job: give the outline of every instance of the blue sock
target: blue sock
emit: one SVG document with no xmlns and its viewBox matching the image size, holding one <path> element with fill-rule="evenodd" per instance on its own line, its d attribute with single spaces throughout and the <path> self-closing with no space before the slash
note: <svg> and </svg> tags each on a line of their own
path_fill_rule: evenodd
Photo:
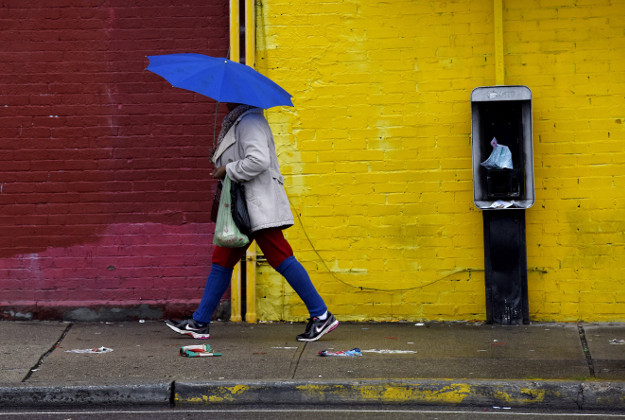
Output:
<svg viewBox="0 0 625 420">
<path fill-rule="evenodd" d="M 216 308 L 221 298 L 227 289 L 231 280 L 233 269 L 224 268 L 216 264 L 212 264 L 211 271 L 208 277 L 201 302 L 199 307 L 193 315 L 194 320 L 204 323 L 209 323 Z"/>
<path fill-rule="evenodd" d="M 276 269 L 281 275 L 283 275 L 289 284 L 304 302 L 311 317 L 323 315 L 326 312 L 327 308 L 323 300 L 316 290 L 310 279 L 310 278 L 304 267 L 296 260 L 293 255 L 284 260 Z"/>
</svg>

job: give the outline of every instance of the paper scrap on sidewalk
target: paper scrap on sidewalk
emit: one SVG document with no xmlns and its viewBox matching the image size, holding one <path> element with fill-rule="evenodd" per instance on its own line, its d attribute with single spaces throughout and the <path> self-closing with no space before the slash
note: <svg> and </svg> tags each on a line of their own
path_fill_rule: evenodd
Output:
<svg viewBox="0 0 625 420">
<path fill-rule="evenodd" d="M 362 350 L 363 353 L 368 353 L 389 354 L 414 354 L 418 353 L 416 351 L 408 350 L 401 350 L 381 349 L 369 349 L 367 350 Z"/>
<path fill-rule="evenodd" d="M 206 344 L 196 345 L 182 346 L 180 349 L 179 354 L 184 357 L 206 357 L 221 356 L 221 353 L 215 353 L 212 349 L 210 345 Z"/>
<path fill-rule="evenodd" d="M 625 344 L 625 340 L 623 339 L 611 339 L 609 342 L 610 344 L 615 345 L 623 345 Z"/>
<path fill-rule="evenodd" d="M 101 348 L 87 349 L 79 349 L 67 350 L 65 351 L 69 353 L 86 354 L 95 354 L 108 353 L 113 351 L 113 349 L 105 347 L 99 347 Z"/>
<path fill-rule="evenodd" d="M 344 351 L 336 351 L 324 350 L 319 352 L 319 356 L 326 357 L 346 357 L 359 356 L 363 356 L 363 355 L 359 348 L 355 348 L 350 350 Z"/>
</svg>

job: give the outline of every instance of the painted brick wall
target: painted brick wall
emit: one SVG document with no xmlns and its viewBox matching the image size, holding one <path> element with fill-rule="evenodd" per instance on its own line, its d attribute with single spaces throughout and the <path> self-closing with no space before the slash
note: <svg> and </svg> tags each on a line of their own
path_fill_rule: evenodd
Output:
<svg viewBox="0 0 625 420">
<path fill-rule="evenodd" d="M 482 220 L 472 201 L 470 118 L 470 93 L 475 87 L 495 84 L 493 5 L 492 0 L 463 0 L 439 2 L 341 0 L 306 4 L 289 0 L 264 0 L 258 3 L 258 68 L 292 92 L 296 107 L 269 110 L 292 205 L 298 216 L 297 225 L 288 231 L 288 237 L 333 312 L 341 319 L 485 320 Z M 520 2 L 504 1 L 503 19 L 506 84 L 526 84 L 534 93 L 534 157 L 537 201 L 527 214 L 530 315 L 533 320 L 586 321 L 625 320 L 624 268 L 625 172 L 625 101 L 625 2 L 607 0 L 533 0 Z M 260 271 L 259 317 L 270 319 L 305 319 L 305 308 L 280 278 L 265 267 Z"/>
<path fill-rule="evenodd" d="M 3 152 L 0 168 L 0 315 L 7 317 L 113 317 L 121 307 L 141 316 L 159 317 L 195 308 L 208 271 L 212 228 L 206 212 L 214 186 L 208 177 L 215 102 L 168 86 L 162 79 L 144 70 L 147 55 L 185 51 L 224 55 L 227 50 L 227 2 L 164 1 L 132 3 L 108 0 L 22 2 L 9 0 L 1 4 L 0 99 L 0 140 Z M 305 4 L 288 0 L 258 0 L 257 9 L 258 68 L 293 93 L 296 107 L 268 110 L 297 222 L 286 234 L 333 312 L 343 320 L 485 319 L 481 214 L 472 204 L 469 95 L 473 87 L 495 84 L 492 0 L 466 0 L 436 2 L 344 0 Z M 533 0 L 503 3 L 506 83 L 527 85 L 533 90 L 536 204 L 527 214 L 530 311 L 533 320 L 625 320 L 623 260 L 625 95 L 624 3 L 607 0 Z M 306 318 L 305 308 L 280 277 L 265 266 L 258 275 L 258 310 L 261 320 Z"/>
<path fill-rule="evenodd" d="M 625 2 L 587 0 L 578 2 L 564 1 L 534 1 L 535 9 L 511 8 L 507 10 L 507 28 L 508 78 L 512 81 L 528 80 L 534 90 L 535 100 L 535 121 L 536 179 L 537 205 L 528 215 L 528 257 L 536 268 L 536 272 L 530 279 L 530 297 L 535 315 L 544 319 L 619 321 L 625 320 L 625 273 L 622 262 L 625 258 L 625 146 L 625 129 L 623 125 L 625 110 Z"/>
<path fill-rule="evenodd" d="M 226 55 L 228 39 L 228 1 L 173 1 L 129 2 L 113 0 L 48 0 L 37 2 L 6 0 L 0 4 L 0 149 L 0 293 L 0 316 L 13 317 L 99 316 L 123 307 L 141 308 L 135 314 L 156 317 L 193 308 L 199 299 L 208 270 L 213 226 L 208 216 L 214 183 L 210 179 L 211 168 L 207 158 L 212 143 L 215 109 L 214 101 L 172 87 L 155 74 L 145 71 L 147 55 L 186 52 Z"/>
</svg>

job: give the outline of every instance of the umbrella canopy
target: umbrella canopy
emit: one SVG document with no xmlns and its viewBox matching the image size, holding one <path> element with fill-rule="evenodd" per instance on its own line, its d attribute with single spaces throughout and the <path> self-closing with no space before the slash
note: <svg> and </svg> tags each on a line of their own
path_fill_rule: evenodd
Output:
<svg viewBox="0 0 625 420">
<path fill-rule="evenodd" d="M 148 56 L 149 62 L 148 70 L 155 73 L 164 78 L 174 86 L 196 92 L 222 102 L 239 103 L 267 109 L 276 106 L 293 106 L 290 94 L 274 82 L 250 67 L 224 58 L 212 57 L 200 54 L 185 53 L 165 55 Z"/>
</svg>

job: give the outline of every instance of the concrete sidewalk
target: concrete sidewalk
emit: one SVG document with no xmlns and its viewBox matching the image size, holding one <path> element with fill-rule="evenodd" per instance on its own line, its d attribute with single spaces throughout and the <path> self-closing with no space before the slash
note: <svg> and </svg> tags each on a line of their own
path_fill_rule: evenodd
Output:
<svg viewBox="0 0 625 420">
<path fill-rule="evenodd" d="M 1 321 L 0 326 L 0 407 L 47 407 L 98 405 L 144 405 L 181 406 L 195 404 L 309 404 L 379 403 L 501 407 L 547 407 L 560 409 L 625 410 L 625 324 L 535 324 L 524 326 L 498 326 L 468 323 L 345 323 L 316 343 L 299 343 L 294 339 L 306 326 L 302 323 L 277 323 L 255 324 L 220 322 L 211 325 L 211 340 L 194 340 L 174 333 L 161 322 L 81 323 Z M 209 343 L 222 357 L 186 358 L 179 355 L 180 346 Z M 319 357 L 320 350 L 348 350 L 356 347 L 362 349 L 363 357 Z M 67 351 L 108 347 L 112 352 L 97 354 L 76 354 Z"/>
</svg>

